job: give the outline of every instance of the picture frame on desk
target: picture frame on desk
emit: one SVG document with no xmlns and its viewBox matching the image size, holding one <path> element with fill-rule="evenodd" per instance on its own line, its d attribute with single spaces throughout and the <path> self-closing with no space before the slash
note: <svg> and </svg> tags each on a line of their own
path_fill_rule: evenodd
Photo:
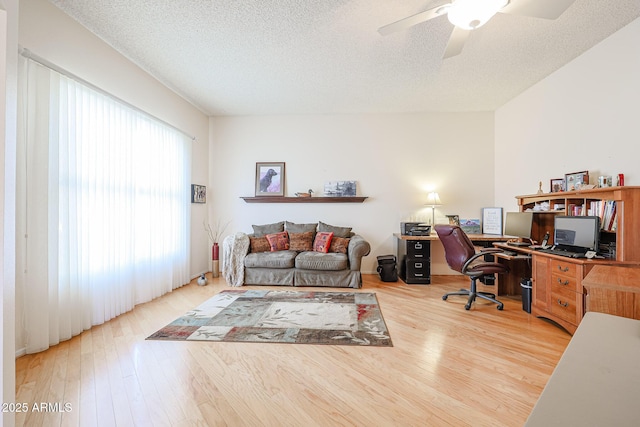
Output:
<svg viewBox="0 0 640 427">
<path fill-rule="evenodd" d="M 589 175 L 588 171 L 584 171 L 578 172 L 573 173 L 565 174 L 565 191 L 575 191 L 580 189 L 583 183 L 589 185 Z"/>
<path fill-rule="evenodd" d="M 498 207 L 489 207 L 482 209 L 482 234 L 489 234 L 502 235 L 502 220 L 503 216 L 502 212 L 502 208 Z"/>
<path fill-rule="evenodd" d="M 481 223 L 480 219 L 460 219 L 460 229 L 467 234 L 481 234 Z"/>
<path fill-rule="evenodd" d="M 453 215 L 447 215 L 445 216 L 449 219 L 448 220 L 449 225 L 455 225 L 460 226 L 460 220 L 459 215 L 455 215 L 451 214 Z"/>
<path fill-rule="evenodd" d="M 550 182 L 550 193 L 553 193 L 564 192 L 566 188 L 566 180 L 563 178 L 559 178 L 557 179 L 551 179 Z"/>
</svg>

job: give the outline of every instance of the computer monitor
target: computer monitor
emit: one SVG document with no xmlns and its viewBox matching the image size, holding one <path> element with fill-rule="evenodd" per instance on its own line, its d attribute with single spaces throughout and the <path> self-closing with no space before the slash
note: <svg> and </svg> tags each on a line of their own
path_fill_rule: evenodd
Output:
<svg viewBox="0 0 640 427">
<path fill-rule="evenodd" d="M 504 234 L 508 236 L 514 236 L 531 242 L 531 234 L 533 219 L 533 212 L 506 212 Z"/>
<path fill-rule="evenodd" d="M 575 252 L 598 251 L 598 247 L 600 227 L 600 218 L 597 216 L 556 216 L 554 220 L 554 245 L 558 246 L 564 249 Z"/>
</svg>

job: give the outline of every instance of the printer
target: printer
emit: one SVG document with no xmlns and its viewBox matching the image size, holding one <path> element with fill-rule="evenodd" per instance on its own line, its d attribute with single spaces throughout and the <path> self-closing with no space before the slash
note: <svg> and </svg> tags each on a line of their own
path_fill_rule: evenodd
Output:
<svg viewBox="0 0 640 427">
<path fill-rule="evenodd" d="M 401 234 L 411 236 L 426 236 L 430 235 L 431 231 L 431 225 L 423 223 L 415 222 L 401 222 Z"/>
</svg>

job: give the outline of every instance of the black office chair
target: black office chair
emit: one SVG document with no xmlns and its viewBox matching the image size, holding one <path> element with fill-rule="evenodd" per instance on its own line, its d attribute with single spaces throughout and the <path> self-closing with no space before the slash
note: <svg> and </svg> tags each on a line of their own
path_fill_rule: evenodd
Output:
<svg viewBox="0 0 640 427">
<path fill-rule="evenodd" d="M 469 295 L 469 297 L 464 309 L 469 310 L 472 304 L 478 297 L 498 304 L 497 310 L 503 310 L 503 303 L 497 300 L 495 294 L 482 292 L 478 292 L 476 283 L 477 279 L 485 275 L 500 273 L 505 273 L 509 271 L 508 267 L 500 263 L 484 261 L 474 262 L 479 258 L 502 251 L 496 248 L 486 248 L 477 253 L 474 246 L 469 238 L 459 226 L 453 225 L 435 225 L 435 229 L 444 247 L 446 261 L 450 268 L 470 277 L 471 281 L 471 286 L 469 290 L 463 289 L 457 292 L 451 292 L 443 295 L 442 299 L 445 300 L 451 295 Z"/>
</svg>

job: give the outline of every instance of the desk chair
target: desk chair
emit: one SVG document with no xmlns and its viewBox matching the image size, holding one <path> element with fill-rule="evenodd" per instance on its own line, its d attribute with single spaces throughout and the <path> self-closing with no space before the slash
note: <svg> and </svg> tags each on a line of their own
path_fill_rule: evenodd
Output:
<svg viewBox="0 0 640 427">
<path fill-rule="evenodd" d="M 446 301 L 449 295 L 468 295 L 469 297 L 464 309 L 469 310 L 472 304 L 478 297 L 498 304 L 497 309 L 503 311 L 503 303 L 497 300 L 494 294 L 482 292 L 478 292 L 476 283 L 477 279 L 485 275 L 499 273 L 505 273 L 509 271 L 505 265 L 495 262 L 491 262 L 483 261 L 474 263 L 477 259 L 486 255 L 502 251 L 496 248 L 486 248 L 477 253 L 470 239 L 459 226 L 453 225 L 435 225 L 435 229 L 444 247 L 446 261 L 450 268 L 470 277 L 471 283 L 470 290 L 462 289 L 457 292 L 453 292 L 443 295 L 442 299 Z"/>
</svg>

